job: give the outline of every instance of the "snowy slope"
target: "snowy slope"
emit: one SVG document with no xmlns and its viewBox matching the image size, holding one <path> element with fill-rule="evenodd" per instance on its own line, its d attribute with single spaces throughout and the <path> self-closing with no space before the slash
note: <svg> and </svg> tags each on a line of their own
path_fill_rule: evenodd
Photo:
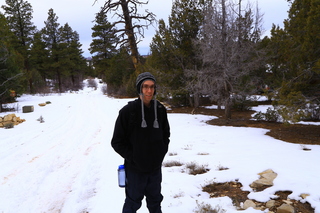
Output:
<svg viewBox="0 0 320 213">
<path fill-rule="evenodd" d="M 46 96 L 35 96 L 25 95 L 19 98 L 19 106 L 34 105 L 34 112 L 30 113 L 15 112 L 16 114 L 27 121 L 11 129 L 0 129 L 0 213 L 55 213 L 59 212 L 68 213 L 88 212 L 93 213 L 112 212 L 121 212 L 124 199 L 124 189 L 117 187 L 117 168 L 124 160 L 114 152 L 110 145 L 114 125 L 119 109 L 131 99 L 114 99 L 103 95 L 100 89 L 86 88 L 80 92 Z M 268 169 L 273 169 L 278 175 L 273 186 L 261 192 L 251 192 L 248 197 L 261 201 L 267 201 L 277 190 L 289 190 L 293 191 L 289 198 L 300 200 L 300 194 L 305 193 L 311 194 L 305 199 L 320 213 L 320 188 L 319 184 L 320 172 L 316 167 L 320 159 L 320 145 L 306 145 L 311 151 L 303 151 L 300 145 L 287 143 L 264 135 L 267 130 L 255 128 L 220 127 L 207 125 L 205 121 L 214 117 L 201 115 L 169 114 L 169 120 L 171 127 L 171 140 L 169 153 L 177 153 L 173 156 L 166 155 L 165 161 L 177 160 L 183 163 L 196 162 L 201 165 L 208 165 L 210 172 L 200 175 L 188 175 L 185 171 L 185 166 L 167 168 L 163 168 L 163 212 L 171 213 L 180 212 L 192 212 L 196 209 L 197 203 L 207 203 L 213 206 L 219 205 L 228 212 L 237 212 L 230 199 L 226 197 L 222 198 L 210 199 L 207 193 L 202 192 L 202 186 L 213 181 L 219 182 L 230 181 L 237 179 L 244 185 L 243 189 L 252 191 L 249 185 L 255 180 L 259 178 L 258 173 Z M 52 102 L 43 108 L 37 105 L 47 101 Z M 229 167 L 229 170 L 217 171 L 219 166 Z M 144 203 L 139 213 L 148 212 Z M 262 212 L 257 210 L 249 209 L 241 212 Z M 41 115 L 46 122 L 41 123 L 37 120 Z M 202 156 L 198 153 L 208 153 Z M 0 116 L 7 114 L 2 112 Z"/>
</svg>

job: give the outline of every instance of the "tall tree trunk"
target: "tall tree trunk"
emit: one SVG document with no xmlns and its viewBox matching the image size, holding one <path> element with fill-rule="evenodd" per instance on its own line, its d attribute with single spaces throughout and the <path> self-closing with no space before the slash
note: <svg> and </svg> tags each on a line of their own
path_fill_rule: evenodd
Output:
<svg viewBox="0 0 320 213">
<path fill-rule="evenodd" d="M 140 63 L 138 50 L 135 36 L 132 24 L 132 19 L 130 15 L 130 13 L 128 9 L 128 1 L 126 0 L 121 0 L 121 6 L 123 11 L 125 23 L 125 32 L 128 37 L 130 51 L 131 53 L 131 57 L 135 68 L 137 68 Z"/>
<path fill-rule="evenodd" d="M 57 75 L 58 85 L 59 93 L 62 93 L 62 85 L 61 72 L 60 73 L 59 69 L 56 70 Z"/>
<path fill-rule="evenodd" d="M 225 118 L 227 119 L 231 119 L 231 101 L 230 97 L 228 97 L 225 102 Z"/>
</svg>

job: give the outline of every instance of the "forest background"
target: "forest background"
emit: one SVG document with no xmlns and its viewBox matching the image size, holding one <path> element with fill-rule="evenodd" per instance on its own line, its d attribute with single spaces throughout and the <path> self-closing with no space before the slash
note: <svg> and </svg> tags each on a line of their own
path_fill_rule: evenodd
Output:
<svg viewBox="0 0 320 213">
<path fill-rule="evenodd" d="M 143 37 L 144 29 L 156 22 L 155 15 L 147 10 L 139 12 L 140 4 L 147 6 L 147 1 L 131 0 L 107 0 L 97 13 L 92 29 L 92 42 L 89 47 L 93 60 L 87 61 L 83 56 L 79 35 L 68 23 L 61 26 L 53 9 L 49 9 L 44 28 L 38 30 L 32 21 L 32 5 L 25 0 L 6 0 L 6 4 L 1 6 L 4 12 L 0 14 L 0 112 L 6 110 L 6 103 L 12 102 L 23 93 L 42 94 L 81 89 L 83 79 L 89 76 L 101 78 L 108 86 L 105 92 L 109 95 L 129 97 L 137 96 L 134 87 L 136 76 L 143 71 L 149 71 L 158 78 L 157 97 L 173 106 L 189 106 L 196 107 L 209 103 L 214 103 L 225 110 L 225 118 L 231 118 L 232 109 L 246 110 L 252 105 L 254 94 L 265 94 L 273 103 L 273 108 L 264 114 L 260 114 L 258 119 L 290 123 L 302 120 L 320 120 L 320 114 L 320 14 L 320 0 L 287 0 L 290 6 L 283 28 L 274 25 L 269 36 L 262 37 L 263 33 L 262 26 L 263 16 L 257 5 L 252 3 L 245 3 L 241 0 L 174 0 L 168 22 L 162 19 L 158 20 L 158 28 L 150 44 L 150 55 L 143 57 L 139 54 L 137 45 Z M 110 16 L 117 18 L 111 22 Z"/>
</svg>

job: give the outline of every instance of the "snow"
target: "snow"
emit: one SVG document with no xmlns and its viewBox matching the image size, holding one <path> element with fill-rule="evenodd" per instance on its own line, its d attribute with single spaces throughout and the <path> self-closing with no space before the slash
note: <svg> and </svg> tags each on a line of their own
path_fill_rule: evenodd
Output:
<svg viewBox="0 0 320 213">
<path fill-rule="evenodd" d="M 110 144 L 115 120 L 119 111 L 130 99 L 117 99 L 108 97 L 102 94 L 100 87 L 96 90 L 87 87 L 79 92 L 41 96 L 24 95 L 18 99 L 19 112 L 14 113 L 27 121 L 10 129 L 0 128 L 0 213 L 32 213 L 39 212 L 54 213 L 58 212 L 67 213 L 88 212 L 92 213 L 113 212 L 121 212 L 125 196 L 124 189 L 118 187 L 117 178 L 117 168 L 124 161 L 112 148 Z M 179 167 L 163 167 L 163 177 L 162 190 L 164 197 L 162 204 L 163 212 L 194 212 L 199 204 L 208 204 L 214 207 L 219 206 L 229 213 L 238 212 L 229 197 L 209 198 L 209 194 L 202 192 L 202 186 L 214 182 L 221 182 L 239 180 L 243 186 L 243 190 L 250 191 L 249 198 L 264 202 L 274 197 L 275 192 L 281 190 L 289 190 L 293 192 L 288 198 L 302 201 L 309 201 L 316 213 L 320 213 L 320 188 L 319 184 L 320 172 L 317 165 L 320 160 L 320 145 L 304 145 L 309 151 L 303 151 L 302 145 L 289 143 L 264 135 L 269 130 L 256 128 L 212 126 L 204 123 L 215 117 L 206 115 L 172 114 L 168 113 L 171 130 L 171 139 L 169 151 L 163 162 L 168 162 L 176 160 L 184 164 Z M 261 192 L 253 192 L 249 185 L 259 178 L 259 173 L 270 168 L 278 174 L 273 186 Z M 193 162 L 206 166 L 210 171 L 200 175 L 189 175 L 186 171 L 186 164 Z M 21 107 L 27 105 L 34 105 L 34 113 L 21 113 Z M 144 213 L 148 212 L 144 201 L 139 213 Z M 249 213 L 262 211 L 250 208 L 241 212 Z M 302 193 L 311 194 L 305 200 L 300 197 Z M 52 103 L 42 107 L 37 105 L 47 101 Z M 44 123 L 36 121 L 41 115 L 44 119 Z M 228 170 L 219 171 L 218 167 L 228 167 Z M 2 117 L 9 113 L 0 113 Z M 259 106 L 254 109 L 260 111 Z"/>
</svg>

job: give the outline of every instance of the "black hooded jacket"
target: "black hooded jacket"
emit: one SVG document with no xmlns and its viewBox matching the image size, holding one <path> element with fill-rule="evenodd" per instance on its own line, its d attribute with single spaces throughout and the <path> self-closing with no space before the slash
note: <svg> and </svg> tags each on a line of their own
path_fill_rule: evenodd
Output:
<svg viewBox="0 0 320 213">
<path fill-rule="evenodd" d="M 119 114 L 115 124 L 114 132 L 111 144 L 115 151 L 125 159 L 125 163 L 126 169 L 141 173 L 149 173 L 161 168 L 164 157 L 168 150 L 170 133 L 170 129 L 167 117 L 167 113 L 165 107 L 159 102 L 157 102 L 157 115 L 159 126 L 159 128 L 154 128 L 153 123 L 155 119 L 154 100 L 151 101 L 151 107 L 144 107 L 144 114 L 147 125 L 146 129 L 141 127 L 142 117 L 141 102 L 140 98 L 135 100 L 130 102 L 119 111 Z"/>
</svg>

